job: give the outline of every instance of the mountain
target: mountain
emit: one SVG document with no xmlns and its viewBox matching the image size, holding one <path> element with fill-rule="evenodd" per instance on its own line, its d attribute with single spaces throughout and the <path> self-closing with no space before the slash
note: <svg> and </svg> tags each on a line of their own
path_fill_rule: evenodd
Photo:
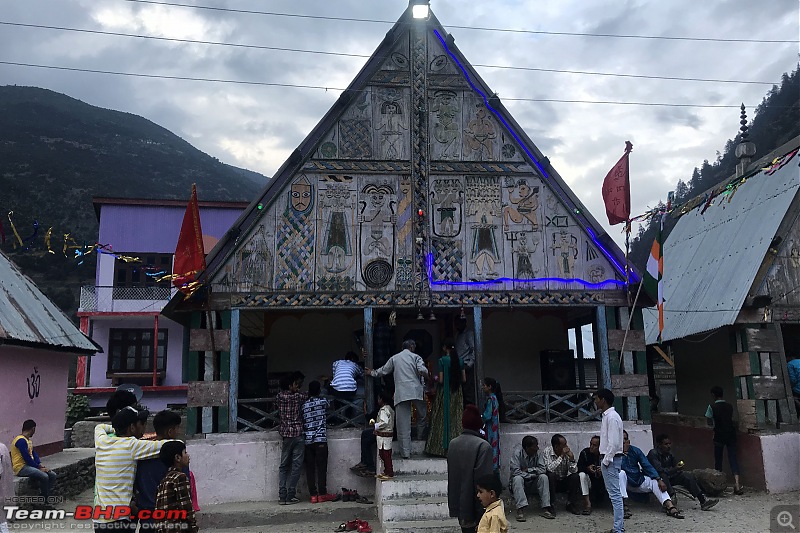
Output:
<svg viewBox="0 0 800 533">
<path fill-rule="evenodd" d="M 63 244 L 63 235 L 68 232 L 79 244 L 96 242 L 98 226 L 92 203 L 93 196 L 171 199 L 188 199 L 192 183 L 196 183 L 200 200 L 251 200 L 265 185 L 268 178 L 254 172 L 224 164 L 162 127 L 137 115 L 96 107 L 60 93 L 34 87 L 2 86 L 0 92 L 0 222 L 6 235 L 5 243 L 0 246 L 63 310 L 72 313 L 77 307 L 77 286 L 94 282 L 94 257 L 78 266 L 75 260 L 47 253 L 43 235 L 52 227 L 54 250 Z M 7 215 L 12 210 L 14 224 L 21 238 L 36 237 L 26 241 L 24 248 L 13 249 L 14 238 Z M 34 221 L 38 222 L 38 231 L 34 231 Z"/>
<path fill-rule="evenodd" d="M 800 134 L 800 66 L 792 72 L 783 74 L 781 86 L 774 85 L 756 109 L 754 117 L 749 127 L 749 139 L 755 143 L 757 151 L 753 158 L 753 162 L 773 151 Z M 706 159 L 699 168 L 695 168 L 691 177 L 677 182 L 675 190 L 675 204 L 679 205 L 709 190 L 734 174 L 736 165 L 735 149 L 740 140 L 740 134 L 733 139 L 728 139 L 723 152 L 716 151 L 716 159 L 712 164 Z M 658 217 L 653 217 L 646 226 L 641 226 L 638 233 L 631 241 L 630 260 L 641 272 L 645 271 L 646 264 L 656 232 Z M 664 225 L 665 240 L 677 222 L 677 218 L 668 215 Z"/>
</svg>

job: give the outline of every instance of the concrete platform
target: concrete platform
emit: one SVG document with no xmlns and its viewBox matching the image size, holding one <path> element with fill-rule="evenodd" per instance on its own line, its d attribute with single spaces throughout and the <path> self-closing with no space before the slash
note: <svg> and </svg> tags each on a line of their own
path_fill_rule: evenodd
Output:
<svg viewBox="0 0 800 533">
<path fill-rule="evenodd" d="M 297 532 L 302 530 L 288 528 L 291 524 L 306 523 L 330 524 L 330 531 L 334 530 L 340 523 L 358 518 L 369 521 L 375 531 L 378 520 L 376 504 L 368 505 L 349 502 L 328 502 L 320 504 L 312 504 L 306 500 L 298 504 L 285 506 L 270 502 L 264 503 L 232 503 L 202 506 L 201 512 L 198 513 L 198 524 L 201 530 L 247 527 L 263 527 L 271 531 L 281 530 L 280 525 Z"/>
<path fill-rule="evenodd" d="M 72 497 L 89 488 L 94 486 L 95 472 L 94 462 L 95 452 L 94 448 L 71 448 L 42 458 L 42 464 L 58 475 L 55 486 L 51 492 L 51 496 L 60 496 L 66 498 Z M 16 496 L 26 497 L 39 495 L 38 485 L 27 478 L 14 476 L 14 488 Z"/>
</svg>

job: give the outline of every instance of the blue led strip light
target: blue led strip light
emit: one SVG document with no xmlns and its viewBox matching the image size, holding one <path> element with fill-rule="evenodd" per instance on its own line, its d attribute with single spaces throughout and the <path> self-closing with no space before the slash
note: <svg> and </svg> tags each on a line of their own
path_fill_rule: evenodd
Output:
<svg viewBox="0 0 800 533">
<path fill-rule="evenodd" d="M 487 97 L 472 81 L 464 66 L 449 48 L 438 30 L 434 29 L 433 31 L 441 43 L 448 55 L 453 59 L 462 72 L 470 87 L 482 97 L 485 107 L 491 111 L 513 137 L 535 164 L 545 178 L 549 179 L 548 175 L 537 159 L 528 149 L 526 145 L 518 136 L 497 110 L 490 105 Z M 593 231 L 587 225 L 586 229 L 592 240 L 621 273 L 625 273 L 625 268 L 620 265 L 613 256 L 597 239 Z M 636 277 L 632 270 L 629 273 L 630 280 L 636 282 Z M 582 282 L 588 285 L 597 285 L 587 282 Z M 616 282 L 624 285 L 624 282 Z M 550 279 L 559 279 L 557 278 L 547 278 Z M 442 282 L 433 282 L 438 284 Z"/>
<path fill-rule="evenodd" d="M 608 285 L 625 286 L 624 282 L 619 280 L 609 279 L 594 283 L 578 278 L 560 278 L 556 277 L 548 278 L 523 279 L 509 278 L 499 278 L 482 281 L 437 281 L 433 280 L 433 267 L 434 255 L 430 252 L 427 256 L 427 269 L 428 279 L 431 285 L 466 286 L 500 284 L 508 282 L 525 283 L 557 282 L 562 283 L 579 283 L 592 288 L 600 288 Z"/>
</svg>

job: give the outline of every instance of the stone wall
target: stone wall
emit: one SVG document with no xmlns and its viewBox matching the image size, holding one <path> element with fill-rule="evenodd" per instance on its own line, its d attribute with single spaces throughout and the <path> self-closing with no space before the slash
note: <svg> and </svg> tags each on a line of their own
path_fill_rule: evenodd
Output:
<svg viewBox="0 0 800 533">
<path fill-rule="evenodd" d="M 77 422 L 73 425 L 71 436 L 71 447 L 76 448 L 94 448 L 94 429 L 98 423 L 110 424 L 110 419 L 107 417 L 91 417 L 84 420 Z M 181 424 L 178 429 L 177 438 L 185 440 L 186 417 L 182 415 Z M 152 413 L 148 420 L 145 433 L 154 433 L 152 422 L 154 413 Z"/>
<path fill-rule="evenodd" d="M 95 478 L 95 471 L 94 450 L 84 450 L 72 449 L 44 458 L 41 462 L 57 474 L 56 486 L 51 490 L 51 496 L 59 496 L 65 498 L 72 498 L 84 491 L 94 486 Z M 38 487 L 35 482 L 23 477 L 14 477 L 14 484 L 16 496 L 39 496 Z"/>
</svg>

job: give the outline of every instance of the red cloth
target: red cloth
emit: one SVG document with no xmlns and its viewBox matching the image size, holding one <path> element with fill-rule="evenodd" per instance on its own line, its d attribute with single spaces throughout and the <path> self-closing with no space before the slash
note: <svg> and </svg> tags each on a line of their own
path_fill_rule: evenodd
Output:
<svg viewBox="0 0 800 533">
<path fill-rule="evenodd" d="M 195 512 L 200 511 L 200 507 L 199 507 L 196 487 L 196 483 L 195 478 L 192 471 L 189 471 L 190 489 L 193 509 Z"/>
<path fill-rule="evenodd" d="M 395 476 L 394 475 L 392 459 L 392 449 L 379 449 L 379 456 L 383 463 L 384 467 L 384 475 L 391 477 Z"/>
<path fill-rule="evenodd" d="M 629 155 L 633 147 L 629 141 L 626 141 L 625 153 L 608 173 L 603 182 L 602 193 L 609 222 L 612 225 L 626 222 L 630 217 L 630 208 Z"/>
<path fill-rule="evenodd" d="M 179 276 L 172 282 L 178 287 L 195 280 L 196 274 L 205 269 L 205 257 L 196 188 L 193 183 L 191 197 L 184 216 L 175 252 L 173 273 Z"/>
</svg>

